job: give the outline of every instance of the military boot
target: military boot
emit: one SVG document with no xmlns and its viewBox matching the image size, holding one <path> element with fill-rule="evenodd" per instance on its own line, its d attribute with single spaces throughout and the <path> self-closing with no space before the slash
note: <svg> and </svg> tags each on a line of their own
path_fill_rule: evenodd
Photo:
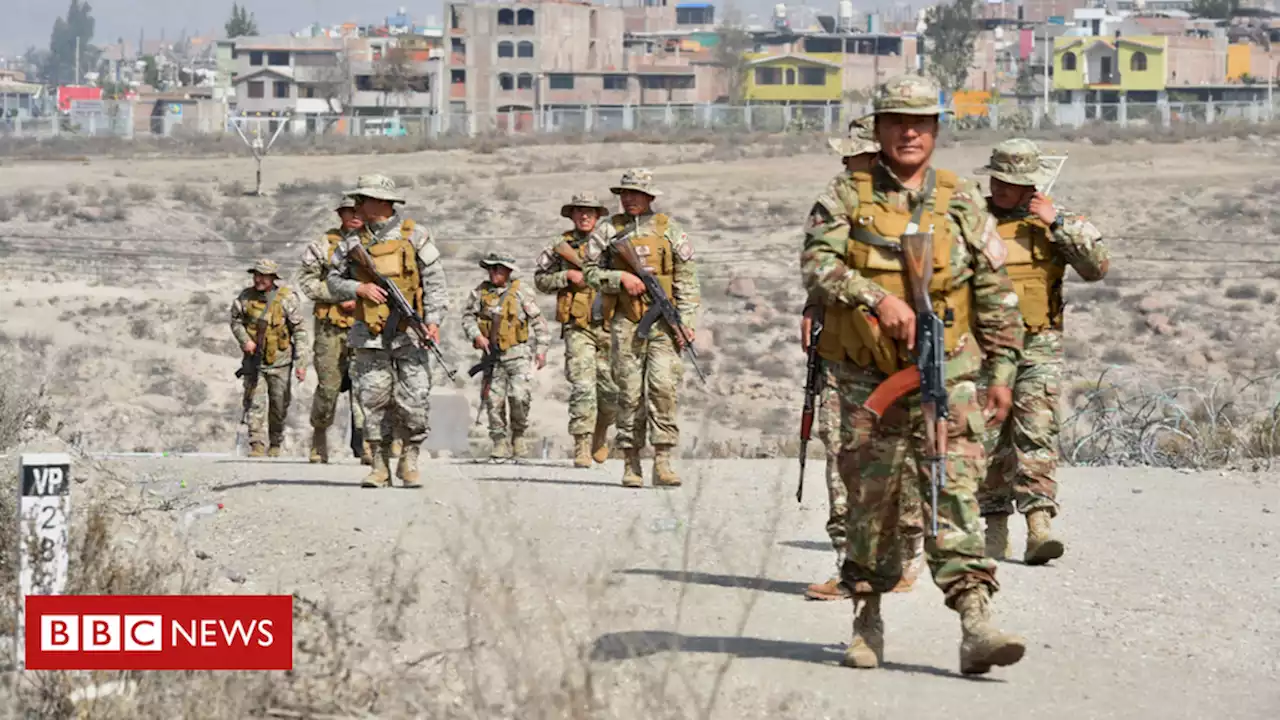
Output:
<svg viewBox="0 0 1280 720">
<path fill-rule="evenodd" d="M 1008 530 L 1009 514 L 985 515 L 986 526 L 985 533 L 985 556 L 995 560 L 1007 560 L 1012 554 Z"/>
<path fill-rule="evenodd" d="M 311 449 L 309 459 L 309 463 L 328 463 L 327 433 L 325 429 L 314 428 Z"/>
<path fill-rule="evenodd" d="M 420 453 L 420 444 L 411 442 L 404 445 L 397 464 L 396 475 L 402 482 L 402 486 L 406 488 L 420 488 L 421 486 L 418 464 Z"/>
<path fill-rule="evenodd" d="M 490 455 L 491 462 L 503 463 L 512 458 L 512 446 L 510 440 L 504 436 L 493 440 L 493 446 Z"/>
<path fill-rule="evenodd" d="M 384 441 L 372 452 L 372 469 L 362 482 L 362 487 L 369 488 L 381 488 L 390 486 L 390 473 L 389 462 L 391 455 L 391 442 Z"/>
<path fill-rule="evenodd" d="M 394 438 L 391 443 L 390 449 L 391 457 L 398 457 L 402 455 L 404 443 L 400 438 Z"/>
<path fill-rule="evenodd" d="M 671 465 L 671 445 L 656 445 L 654 462 L 652 470 L 652 482 L 655 487 L 677 487 L 681 485 L 681 481 Z"/>
<path fill-rule="evenodd" d="M 841 581 L 840 577 L 836 576 L 823 583 L 810 584 L 806 589 L 804 596 L 811 600 L 828 601 L 846 599 L 852 597 L 847 585 Z"/>
<path fill-rule="evenodd" d="M 985 674 L 994 666 L 1005 666 L 1015 664 L 1024 656 L 1026 642 L 1022 637 L 1000 631 L 990 623 L 990 593 L 984 585 L 966 591 L 957 598 L 954 608 L 960 613 L 962 628 L 962 641 L 960 649 L 960 669 L 963 674 Z"/>
<path fill-rule="evenodd" d="M 259 442 L 259 443 L 250 443 L 250 451 L 248 455 L 250 457 L 264 457 L 266 454 L 265 446 Z"/>
<path fill-rule="evenodd" d="M 643 487 L 643 477 L 638 448 L 626 448 L 624 451 L 624 471 L 622 481 L 624 487 L 636 488 Z"/>
<path fill-rule="evenodd" d="M 574 437 L 574 466 L 578 468 L 588 468 L 592 466 L 593 460 L 591 453 L 591 436 L 584 434 Z"/>
<path fill-rule="evenodd" d="M 362 445 L 361 464 L 364 465 L 373 465 L 373 453 L 369 442 L 365 440 Z"/>
<path fill-rule="evenodd" d="M 281 446 L 277 444 L 272 444 L 269 448 L 267 453 L 268 457 L 281 457 Z"/>
<path fill-rule="evenodd" d="M 883 661 L 884 643 L 884 625 L 880 613 L 880 594 L 854 596 L 853 602 L 855 613 L 853 628 L 853 637 L 844 655 L 843 664 L 848 667 L 866 669 L 876 668 Z"/>
<path fill-rule="evenodd" d="M 512 455 L 516 458 L 527 458 L 529 454 L 528 442 L 523 433 L 513 433 L 512 438 Z"/>
<path fill-rule="evenodd" d="M 1028 531 L 1026 551 L 1024 555 L 1024 560 L 1027 565 L 1042 565 L 1062 556 L 1065 550 L 1064 544 L 1051 536 L 1051 515 L 1049 509 L 1040 508 L 1031 511 L 1026 516 Z"/>
<path fill-rule="evenodd" d="M 591 443 L 590 450 L 592 459 L 597 463 L 604 463 L 609 457 L 609 448 L 607 442 L 607 435 L 610 422 L 605 418 L 598 414 L 596 424 L 591 439 Z"/>
</svg>

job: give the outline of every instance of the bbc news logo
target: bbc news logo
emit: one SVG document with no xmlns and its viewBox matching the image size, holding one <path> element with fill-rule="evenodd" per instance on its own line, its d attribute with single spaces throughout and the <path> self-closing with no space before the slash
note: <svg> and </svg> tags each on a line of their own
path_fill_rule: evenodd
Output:
<svg viewBox="0 0 1280 720">
<path fill-rule="evenodd" d="M 32 670 L 289 670 L 293 668 L 292 596 L 79 596 L 25 596 L 25 668 Z"/>
</svg>

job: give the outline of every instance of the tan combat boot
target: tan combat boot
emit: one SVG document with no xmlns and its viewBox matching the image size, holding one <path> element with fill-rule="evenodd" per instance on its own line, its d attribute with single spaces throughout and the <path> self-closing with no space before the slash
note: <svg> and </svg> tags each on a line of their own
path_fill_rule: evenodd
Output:
<svg viewBox="0 0 1280 720">
<path fill-rule="evenodd" d="M 323 429 L 315 428 L 313 432 L 312 444 L 309 459 L 309 463 L 328 463 L 327 432 Z"/>
<path fill-rule="evenodd" d="M 1026 641 L 1018 635 L 1002 632 L 990 623 L 990 593 L 984 585 L 966 591 L 957 598 L 954 606 L 961 616 L 962 632 L 962 641 L 960 649 L 960 669 L 963 674 L 985 674 L 994 666 L 1008 666 L 1016 663 L 1024 656 Z"/>
<path fill-rule="evenodd" d="M 420 453 L 420 444 L 411 442 L 404 445 L 397 464 L 396 475 L 401 481 L 404 488 L 420 488 L 421 486 L 418 464 Z"/>
<path fill-rule="evenodd" d="M 491 462 L 504 463 L 512 457 L 512 448 L 510 440 L 505 436 L 501 438 L 493 440 L 493 446 L 490 455 Z"/>
<path fill-rule="evenodd" d="M 383 441 L 374 451 L 372 455 L 372 469 L 362 482 L 362 487 L 369 488 L 380 488 L 390 486 L 390 476 L 389 460 L 391 456 L 391 442 Z"/>
<path fill-rule="evenodd" d="M 247 457 L 264 457 L 266 454 L 265 446 L 261 443 L 250 443 L 250 451 Z"/>
<path fill-rule="evenodd" d="M 398 457 L 402 455 L 404 443 L 399 437 L 392 440 L 390 451 L 391 457 Z"/>
<path fill-rule="evenodd" d="M 363 442 L 362 446 L 361 465 L 373 465 L 373 455 L 370 444 L 367 440 Z"/>
<path fill-rule="evenodd" d="M 844 655 L 843 664 L 848 667 L 866 669 L 876 668 L 883 661 L 884 643 L 884 625 L 880 613 L 880 594 L 854 596 L 853 602 L 855 613 L 853 628 L 853 637 Z"/>
<path fill-rule="evenodd" d="M 681 481 L 671 465 L 671 445 L 655 445 L 655 457 L 652 472 L 652 482 L 655 487 L 677 487 L 681 485 Z"/>
<path fill-rule="evenodd" d="M 643 487 L 643 477 L 638 448 L 626 448 L 624 451 L 624 471 L 622 481 L 624 487 L 636 488 Z"/>
<path fill-rule="evenodd" d="M 997 515 L 988 515 L 984 517 L 986 523 L 985 536 L 985 556 L 995 560 L 1007 560 L 1012 554 L 1012 550 L 1008 530 L 1009 514 L 999 514 Z"/>
<path fill-rule="evenodd" d="M 278 445 L 271 445 L 269 448 L 267 453 L 268 457 L 281 457 L 281 447 Z"/>
<path fill-rule="evenodd" d="M 528 442 L 523 434 L 513 434 L 512 439 L 512 455 L 516 458 L 527 458 L 529 454 Z"/>
<path fill-rule="evenodd" d="M 591 457 L 597 463 L 604 463 L 609 457 L 609 448 L 607 442 L 607 434 L 610 423 L 605 419 L 598 415 L 594 431 L 591 437 Z"/>
<path fill-rule="evenodd" d="M 574 467 L 581 468 L 588 468 L 592 466 L 593 460 L 591 453 L 591 436 L 584 434 L 574 437 Z"/>
<path fill-rule="evenodd" d="M 1064 544 L 1051 536 L 1051 512 L 1043 507 L 1031 511 L 1026 516 L 1028 531 L 1026 551 L 1024 555 L 1024 560 L 1027 565 L 1042 565 L 1062 556 L 1065 550 Z"/>
<path fill-rule="evenodd" d="M 846 585 L 836 576 L 823 583 L 810 584 L 803 595 L 809 600 L 830 601 L 851 598 L 851 593 Z"/>
<path fill-rule="evenodd" d="M 904 593 L 910 591 L 926 563 L 924 555 L 924 537 L 917 537 L 908 544 L 904 544 L 903 570 L 900 579 L 891 592 L 896 593 Z"/>
</svg>

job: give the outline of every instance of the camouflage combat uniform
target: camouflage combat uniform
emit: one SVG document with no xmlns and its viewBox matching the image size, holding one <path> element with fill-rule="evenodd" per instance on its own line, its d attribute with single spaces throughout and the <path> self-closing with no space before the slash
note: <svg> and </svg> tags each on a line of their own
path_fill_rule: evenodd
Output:
<svg viewBox="0 0 1280 720">
<path fill-rule="evenodd" d="M 254 383 L 249 411 L 249 439 L 252 456 L 263 456 L 264 440 L 269 441 L 270 456 L 278 456 L 283 439 L 289 404 L 291 399 L 292 371 L 306 367 L 305 356 L 298 351 L 309 342 L 298 296 L 287 287 L 276 287 L 266 294 L 251 286 L 241 292 L 230 307 L 230 328 L 240 348 L 256 337 L 259 319 L 267 316 L 267 324 L 259 378 L 243 378 L 246 392 L 250 392 L 250 383 Z M 249 272 L 278 277 L 278 265 L 273 260 L 259 260 Z"/>
<path fill-rule="evenodd" d="M 838 464 L 849 493 L 848 551 L 842 571 L 845 583 L 854 589 L 854 635 L 844 662 L 855 667 L 876 667 L 882 662 L 884 633 L 879 594 L 892 590 L 901 576 L 904 540 L 900 532 L 904 484 L 915 483 L 919 491 L 921 516 L 928 515 L 929 479 L 918 394 L 912 393 L 889 409 L 878 425 L 862 404 L 888 375 L 912 364 L 905 344 L 884 336 L 872 312 L 887 296 L 906 297 L 900 242 L 917 210 L 921 228 L 933 228 L 934 266 L 929 291 L 938 314 L 946 320 L 947 381 L 949 400 L 946 485 L 938 490 L 938 533 L 924 543 L 931 572 L 948 606 L 960 612 L 963 635 L 960 656 L 961 672 L 980 673 L 1021 660 L 1026 642 L 990 625 L 989 598 L 997 589 L 995 562 L 985 558 L 976 491 L 986 464 L 981 440 L 985 419 L 976 397 L 976 382 L 986 354 L 994 386 L 1011 384 L 1024 334 L 1012 284 L 1003 267 L 1004 248 L 975 183 L 944 170 L 929 169 L 922 189 L 910 190 L 888 169 L 883 152 L 871 170 L 838 176 L 816 202 L 807 225 L 801 264 L 807 290 L 826 305 L 820 355 L 831 365 L 839 390 L 844 438 Z M 886 122 L 905 123 L 903 116 L 939 116 L 938 89 L 923 77 L 908 75 L 891 79 L 877 88 L 874 113 Z"/>
<path fill-rule="evenodd" d="M 1027 336 L 1014 383 L 1014 407 L 1003 426 L 988 430 L 985 441 L 989 462 L 986 478 L 977 496 L 987 525 L 987 556 L 1002 559 L 1009 555 L 1008 516 L 1015 509 L 1026 516 L 1028 536 L 1024 562 L 1041 565 L 1064 554 L 1064 545 L 1050 534 L 1050 519 L 1058 514 L 1056 470 L 1058 463 L 1059 419 L 1062 375 L 1063 281 L 1068 264 L 1086 281 L 1101 281 L 1108 269 L 1109 253 L 1097 228 L 1085 218 L 1059 209 L 1052 224 L 1022 208 L 1005 210 L 987 202 L 1008 251 L 1006 267 L 1017 291 Z M 1046 183 L 1051 174 L 1034 142 L 1023 138 L 1003 142 L 993 150 L 989 164 L 976 171 L 1012 185 L 1035 187 Z"/>
<path fill-rule="evenodd" d="M 525 441 L 531 403 L 532 359 L 545 355 L 549 343 L 547 324 L 538 307 L 535 294 L 517 279 L 509 278 L 506 286 L 496 286 L 487 279 L 471 291 L 464 305 L 462 316 L 462 332 L 471 341 L 483 336 L 496 344 L 499 352 L 492 375 L 487 406 L 490 436 L 493 442 L 492 458 L 502 461 L 512 456 L 523 457 L 529 453 Z M 517 268 L 513 259 L 490 252 L 479 264 L 484 269 L 500 265 L 509 268 L 514 273 Z"/>
<path fill-rule="evenodd" d="M 373 470 L 363 483 L 366 487 L 383 487 L 390 484 L 388 463 L 392 455 L 392 439 L 385 434 L 386 428 L 397 427 L 403 434 L 404 447 L 395 473 L 408 488 L 419 486 L 417 463 L 422 442 L 428 437 L 431 382 L 428 351 L 403 319 L 387 344 L 382 333 L 391 313 L 388 304 L 358 298 L 353 326 L 347 342 L 354 349 L 353 380 L 365 413 L 364 436 L 375 450 Z M 428 229 L 397 213 L 382 222 L 366 222 L 361 234 L 343 239 L 331 259 L 333 269 L 326 282 L 334 301 L 353 299 L 360 284 L 374 279 L 347 257 L 358 244 L 365 247 L 379 273 L 396 285 L 428 325 L 439 326 L 447 310 L 447 292 L 443 261 Z M 360 176 L 357 188 L 345 194 L 358 198 L 365 197 L 403 204 L 393 181 L 382 175 Z"/>
<path fill-rule="evenodd" d="M 678 223 L 665 214 L 650 211 L 639 218 L 621 213 L 598 225 L 587 244 L 585 276 L 589 286 L 606 293 L 604 313 L 611 326 L 612 370 L 618 389 L 618 409 L 615 444 L 625 452 L 623 484 L 633 488 L 644 484 L 638 454 L 648 438 L 656 449 L 652 480 L 655 486 L 675 486 L 681 483 L 671 464 L 671 451 L 679 442 L 677 394 L 685 371 L 673 329 L 663 320 L 654 323 L 649 339 L 636 337 L 637 324 L 649 307 L 647 295 L 632 297 L 621 286 L 622 269 L 631 270 L 613 245 L 615 237 L 627 234 L 639 257 L 668 294 L 686 329 L 694 330 L 701 297 L 692 244 Z M 611 189 L 614 195 L 632 189 L 655 198 L 662 193 L 653 186 L 651 173 L 643 168 L 626 171 L 620 184 Z"/>
<path fill-rule="evenodd" d="M 616 419 L 617 388 L 612 377 L 610 339 L 603 314 L 603 295 L 589 287 L 572 288 L 568 280 L 568 270 L 583 268 L 588 235 L 575 228 L 565 232 L 538 255 L 535 285 L 540 292 L 557 295 L 556 322 L 561 323 L 561 333 L 565 346 L 565 376 L 570 384 L 568 431 L 575 440 L 575 465 L 588 468 L 592 461 L 602 463 L 608 458 L 607 431 Z M 603 216 L 609 210 L 590 193 L 580 193 L 561 209 L 561 217 L 570 217 L 573 208 L 591 209 Z M 578 258 L 576 268 L 555 251 L 563 243 Z"/>
<path fill-rule="evenodd" d="M 299 278 L 300 289 L 314 303 L 313 344 L 317 385 L 313 400 L 310 419 L 313 430 L 311 462 L 328 462 L 327 431 L 332 424 L 344 373 L 350 366 L 353 354 L 347 343 L 349 332 L 355 321 L 351 313 L 343 311 L 330 293 L 326 281 L 331 268 L 330 261 L 339 244 L 347 234 L 356 234 L 340 228 L 331 228 L 304 249 Z M 365 418 L 356 393 L 351 392 L 353 423 L 362 428 Z M 354 208 L 354 202 L 349 197 L 340 204 L 338 209 Z M 363 454 L 369 456 L 368 444 L 366 440 Z"/>
</svg>

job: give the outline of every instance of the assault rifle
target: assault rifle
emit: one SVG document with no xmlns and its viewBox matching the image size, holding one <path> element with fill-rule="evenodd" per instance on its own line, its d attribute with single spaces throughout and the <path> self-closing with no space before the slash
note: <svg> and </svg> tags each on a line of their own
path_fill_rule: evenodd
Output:
<svg viewBox="0 0 1280 720">
<path fill-rule="evenodd" d="M 816 399 L 822 388 L 823 379 L 822 372 L 822 361 L 818 354 L 817 347 L 823 327 L 823 318 L 820 311 L 816 311 L 811 321 L 811 326 L 807 340 L 807 367 L 803 409 L 801 421 L 799 458 L 800 466 L 799 483 L 796 496 L 797 502 L 801 502 L 805 472 L 807 447 L 810 440 L 815 411 Z"/>
<path fill-rule="evenodd" d="M 561 241 L 553 250 L 559 257 L 574 268 L 580 271 L 585 270 L 577 253 L 566 241 Z M 602 319 L 603 307 L 603 298 L 601 294 L 597 292 L 592 303 L 591 313 L 593 321 L 598 321 Z M 564 331 L 563 326 L 561 336 L 563 337 Z"/>
<path fill-rule="evenodd" d="M 614 238 L 612 242 L 614 248 L 631 269 L 643 282 L 651 304 L 637 325 L 636 336 L 649 339 L 653 324 L 661 317 L 676 334 L 677 342 L 681 349 L 689 354 L 690 361 L 702 382 L 706 385 L 706 378 L 697 363 L 697 355 L 689 339 L 678 310 L 668 297 L 658 280 L 645 266 L 631 242 L 630 236 L 638 230 L 638 219 L 635 228 L 629 233 Z"/>
<path fill-rule="evenodd" d="M 347 255 L 374 278 L 374 283 L 385 291 L 386 299 L 390 306 L 390 314 L 382 331 L 384 347 L 389 350 L 401 320 L 407 320 L 410 329 L 417 335 L 423 346 L 430 350 L 446 373 L 451 381 L 455 379 L 456 371 L 449 367 L 439 347 L 428 335 L 426 323 L 397 286 L 377 271 L 367 251 L 362 244 L 357 244 Z"/>
<path fill-rule="evenodd" d="M 488 341 L 488 349 L 479 362 L 468 370 L 468 376 L 473 377 L 479 373 L 483 373 L 481 389 L 481 402 L 475 423 L 478 425 L 485 410 L 489 405 L 492 379 L 496 368 L 501 351 L 499 347 L 498 336 L 500 327 L 499 318 L 495 317 L 491 321 L 490 329 L 487 337 Z M 506 292 L 504 292 L 498 304 L 500 309 L 505 304 Z"/>
<path fill-rule="evenodd" d="M 248 425 L 253 396 L 259 379 L 266 346 L 266 333 L 273 304 L 280 288 L 274 288 L 267 294 L 265 310 L 257 322 L 254 336 L 255 349 L 253 353 L 244 353 L 240 367 L 235 372 L 235 378 L 245 378 L 245 386 L 242 402 L 242 415 L 240 423 L 242 430 Z M 237 451 L 242 447 L 243 440 L 238 433 L 237 442 Z"/>
<path fill-rule="evenodd" d="M 928 464 L 931 485 L 932 533 L 937 536 L 937 516 L 938 490 L 946 485 L 946 470 L 948 399 L 945 374 L 944 322 L 934 311 L 929 294 L 933 257 L 931 232 L 902 235 L 901 241 L 904 263 L 916 325 L 915 346 L 916 358 L 915 365 L 896 372 L 875 388 L 864 404 L 878 422 L 889 407 L 906 395 L 918 389 L 925 428 L 925 459 Z"/>
</svg>

